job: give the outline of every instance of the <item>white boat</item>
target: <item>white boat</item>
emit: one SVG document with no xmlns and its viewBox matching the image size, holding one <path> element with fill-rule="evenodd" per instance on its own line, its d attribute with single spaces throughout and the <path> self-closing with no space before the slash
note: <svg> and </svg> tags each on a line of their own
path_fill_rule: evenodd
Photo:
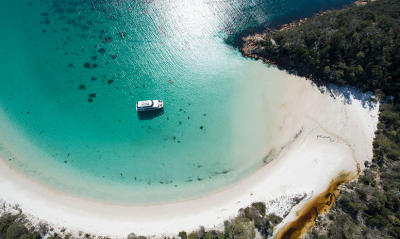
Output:
<svg viewBox="0 0 400 239">
<path fill-rule="evenodd" d="M 136 111 L 140 112 L 144 111 L 148 111 L 162 109 L 163 107 L 163 101 L 161 100 L 146 100 L 144 101 L 138 101 L 136 104 Z"/>
</svg>

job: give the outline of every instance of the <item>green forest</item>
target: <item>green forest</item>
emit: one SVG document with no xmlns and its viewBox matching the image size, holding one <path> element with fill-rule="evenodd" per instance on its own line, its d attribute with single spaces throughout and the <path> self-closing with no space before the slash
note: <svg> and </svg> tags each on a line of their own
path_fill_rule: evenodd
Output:
<svg viewBox="0 0 400 239">
<path fill-rule="evenodd" d="M 275 63 L 280 67 L 289 71 L 312 79 L 320 84 L 333 83 L 339 85 L 349 85 L 371 91 L 382 90 L 387 96 L 399 96 L 400 83 L 399 79 L 400 73 L 399 65 L 400 61 L 400 23 L 400 2 L 396 0 L 379 0 L 365 5 L 348 7 L 342 10 L 330 11 L 305 20 L 303 23 L 285 30 L 270 31 L 265 39 L 259 42 L 261 49 L 257 54 Z"/>
</svg>

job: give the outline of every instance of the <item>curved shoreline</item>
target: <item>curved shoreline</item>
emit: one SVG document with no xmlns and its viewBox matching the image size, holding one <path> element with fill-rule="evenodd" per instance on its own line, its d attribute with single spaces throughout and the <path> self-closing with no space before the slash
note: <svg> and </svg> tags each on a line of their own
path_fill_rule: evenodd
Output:
<svg viewBox="0 0 400 239">
<path fill-rule="evenodd" d="M 118 237 L 124 237 L 132 232 L 143 235 L 175 235 L 182 230 L 189 231 L 197 229 L 202 225 L 208 228 L 220 228 L 225 220 L 235 216 L 238 210 L 249 205 L 253 202 L 262 201 L 270 205 L 266 210 L 270 212 L 281 211 L 285 205 L 268 203 L 278 198 L 289 198 L 295 195 L 306 193 L 309 197 L 291 210 L 287 206 L 285 210 L 290 212 L 277 229 L 281 228 L 296 217 L 296 210 L 314 197 L 310 195 L 317 195 L 325 190 L 332 179 L 342 172 L 356 172 L 358 167 L 353 160 L 353 151 L 339 139 L 326 133 L 325 129 L 345 139 L 354 149 L 354 155 L 360 166 L 372 157 L 372 142 L 378 119 L 378 106 L 370 108 L 361 100 L 357 100 L 357 91 L 351 98 L 352 104 L 344 104 L 345 99 L 339 91 L 353 91 L 338 87 L 335 99 L 327 94 L 322 94 L 318 88 L 302 78 L 279 72 L 285 75 L 286 91 L 277 105 L 280 119 L 279 134 L 274 145 L 278 154 L 274 160 L 244 179 L 220 191 L 198 198 L 182 202 L 145 206 L 124 206 L 95 202 L 75 197 L 45 187 L 8 168 L 3 161 L 0 165 L 0 198 L 10 203 L 19 204 L 21 208 L 34 222 L 36 217 L 58 227 L 64 227 L 76 233 L 83 231 L 94 234 Z"/>
</svg>

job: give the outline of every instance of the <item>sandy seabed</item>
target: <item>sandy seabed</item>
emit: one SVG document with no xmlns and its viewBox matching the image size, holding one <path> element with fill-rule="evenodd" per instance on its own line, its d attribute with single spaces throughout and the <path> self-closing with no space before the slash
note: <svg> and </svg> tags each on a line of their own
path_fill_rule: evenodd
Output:
<svg viewBox="0 0 400 239">
<path fill-rule="evenodd" d="M 285 89 L 276 106 L 279 125 L 273 149 L 266 160 L 273 160 L 249 176 L 222 190 L 196 199 L 173 203 L 145 206 L 132 206 L 109 204 L 86 200 L 50 189 L 30 179 L 10 168 L 4 161 L 0 161 L 0 199 L 11 204 L 18 204 L 25 214 L 34 222 L 45 221 L 56 228 L 63 227 L 74 233 L 81 231 L 93 234 L 121 238 L 132 232 L 138 235 L 175 235 L 181 230 L 190 231 L 195 230 L 201 227 L 221 229 L 224 221 L 237 215 L 239 209 L 248 206 L 253 202 L 262 201 L 267 203 L 267 212 L 273 212 L 281 216 L 287 215 L 277 229 L 296 218 L 296 211 L 315 195 L 325 190 L 332 179 L 342 172 L 357 172 L 357 165 L 363 168 L 364 162 L 372 159 L 372 144 L 378 120 L 378 105 L 370 102 L 370 95 L 361 93 L 353 89 L 332 87 L 320 89 L 307 80 L 283 72 Z M 305 199 L 293 207 L 292 199 L 301 195 L 306 195 Z"/>
</svg>

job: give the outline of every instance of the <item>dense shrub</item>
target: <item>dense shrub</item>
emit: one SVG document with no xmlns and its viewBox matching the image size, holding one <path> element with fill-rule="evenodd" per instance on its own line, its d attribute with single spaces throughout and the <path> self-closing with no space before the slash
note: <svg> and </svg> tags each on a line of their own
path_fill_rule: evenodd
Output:
<svg viewBox="0 0 400 239">
<path fill-rule="evenodd" d="M 340 85 L 351 85 L 366 90 L 374 91 L 380 88 L 386 95 L 399 97 L 400 81 L 400 72 L 399 68 L 400 62 L 400 19 L 399 15 L 400 9 L 400 3 L 396 0 L 380 0 L 364 6 L 350 7 L 336 11 L 330 11 L 307 20 L 302 24 L 283 31 L 270 31 L 264 40 L 258 43 L 261 50 L 257 54 L 275 63 L 280 67 L 303 76 L 309 77 L 322 84 L 333 83 Z"/>
<path fill-rule="evenodd" d="M 265 203 L 261 202 L 254 202 L 251 206 L 241 209 L 238 216 L 232 220 L 224 222 L 224 230 L 220 232 L 215 230 L 207 231 L 202 227 L 198 230 L 188 234 L 183 231 L 178 234 L 181 239 L 250 239 L 255 238 L 255 230 L 257 229 L 260 234 L 265 238 L 272 234 L 274 226 L 278 224 L 282 221 L 282 218 L 274 214 L 270 214 L 266 215 L 266 207 Z"/>
<path fill-rule="evenodd" d="M 40 239 L 41 237 L 39 233 L 34 231 L 28 230 L 21 221 L 23 219 L 23 215 L 17 214 L 19 215 L 5 214 L 0 217 L 0 238 L 3 239 Z"/>
</svg>

